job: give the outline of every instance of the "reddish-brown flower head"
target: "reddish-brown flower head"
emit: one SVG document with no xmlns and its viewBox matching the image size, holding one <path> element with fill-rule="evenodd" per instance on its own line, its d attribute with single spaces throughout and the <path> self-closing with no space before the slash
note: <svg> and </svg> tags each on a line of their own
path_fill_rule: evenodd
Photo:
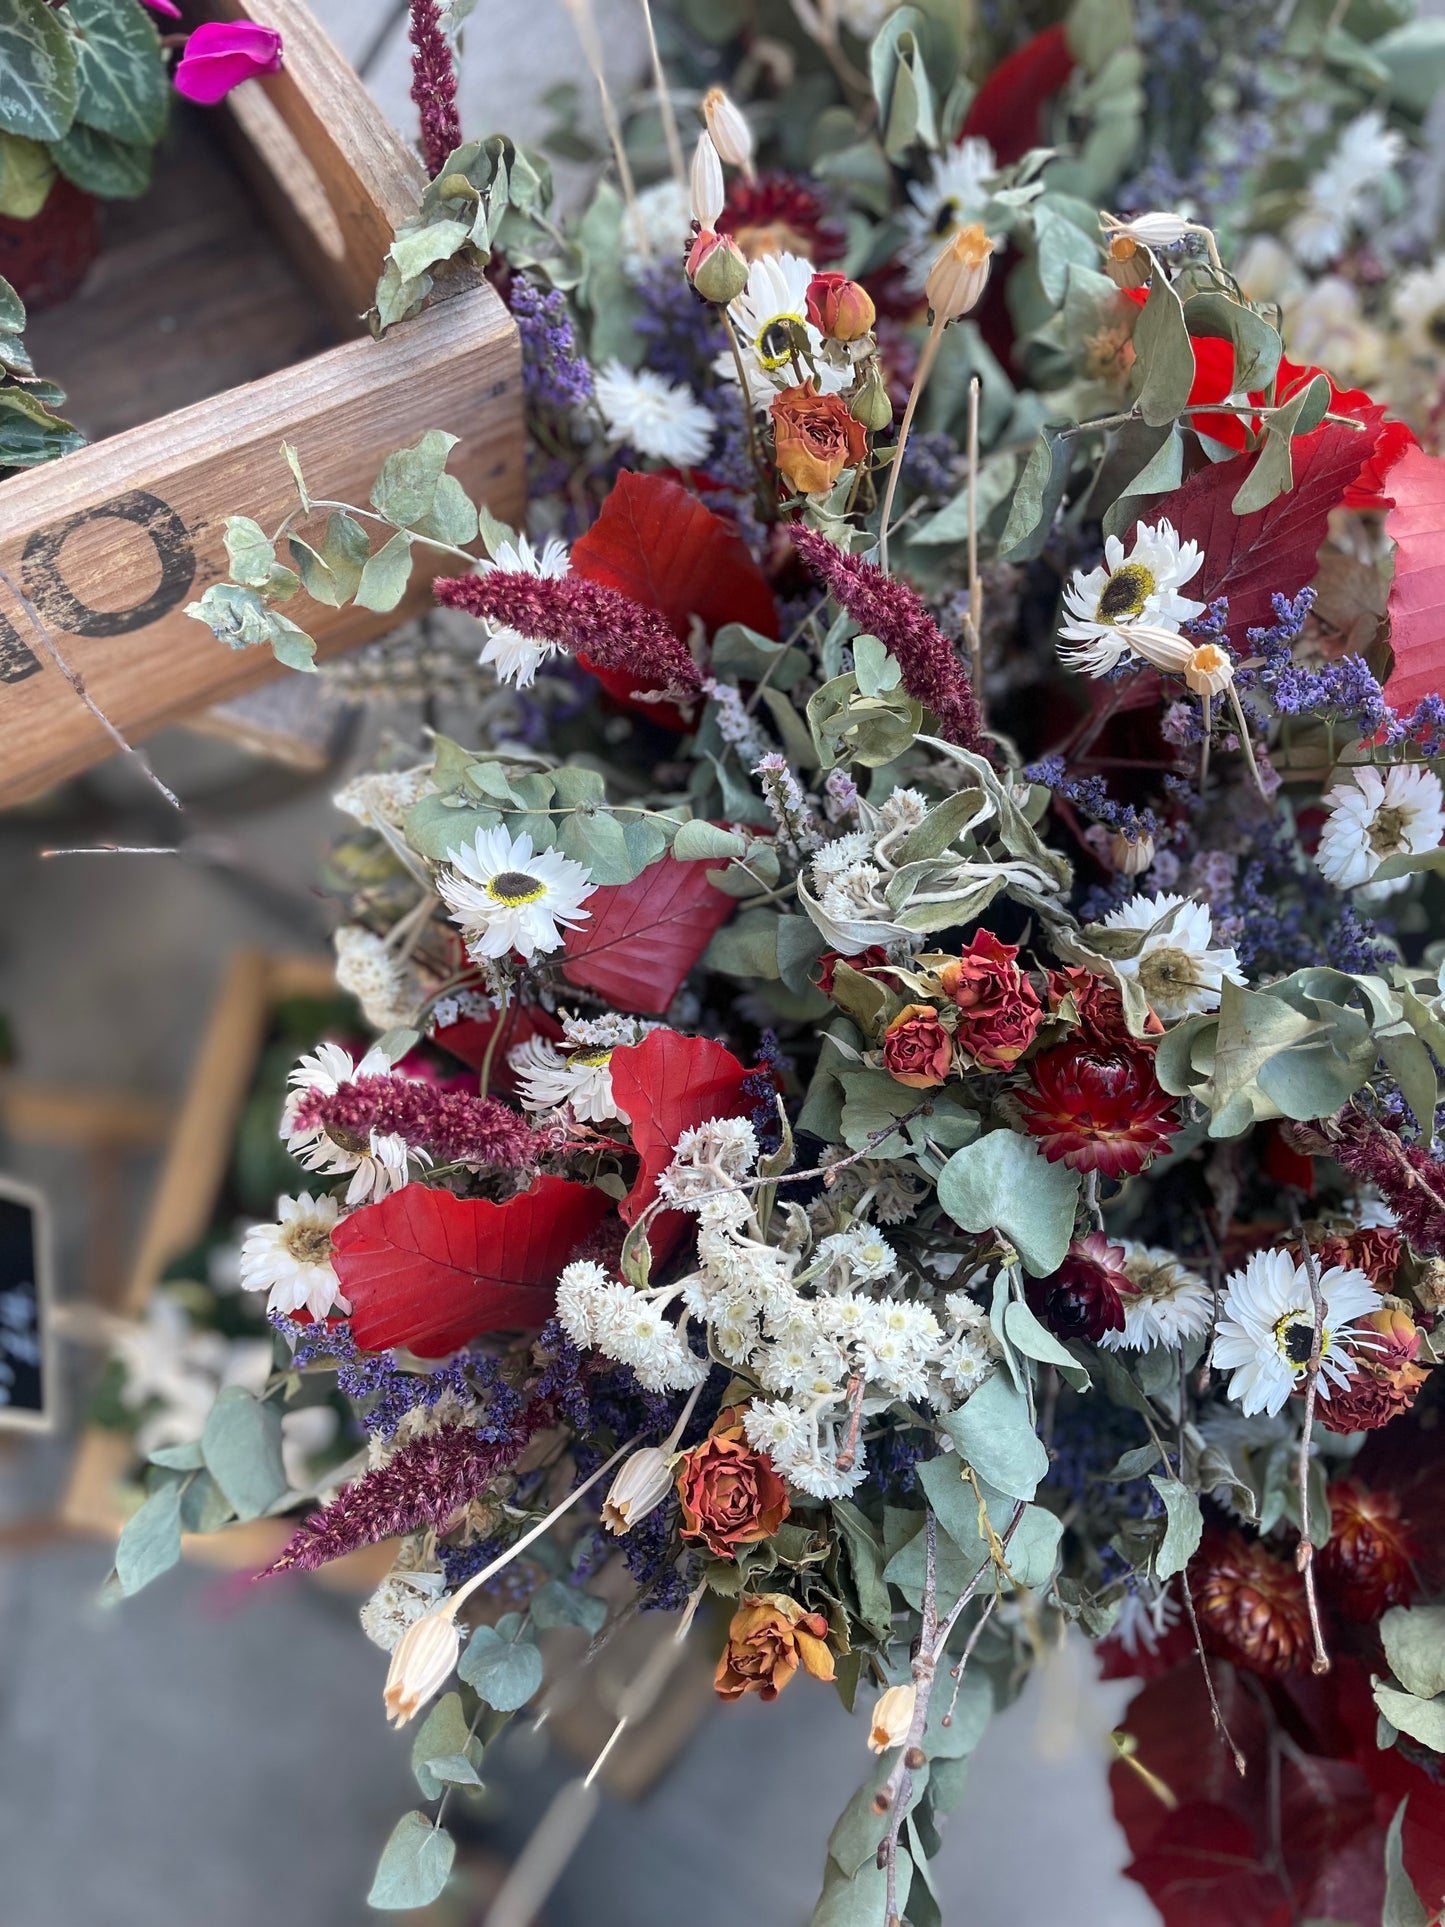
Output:
<svg viewBox="0 0 1445 1927">
<path fill-rule="evenodd" d="M 837 272 L 826 271 L 815 274 L 806 292 L 806 313 L 808 319 L 824 337 L 847 343 L 859 339 L 870 331 L 877 315 L 872 298 L 860 284 Z"/>
<path fill-rule="evenodd" d="M 945 1081 L 952 1063 L 952 1039 L 939 1022 L 936 1006 L 910 1003 L 903 1008 L 888 1027 L 883 1046 L 883 1065 L 895 1080 L 909 1087 L 923 1089 L 936 1087 Z"/>
<path fill-rule="evenodd" d="M 777 1594 L 744 1596 L 730 1621 L 728 1642 L 715 1672 L 715 1691 L 724 1698 L 736 1699 L 756 1690 L 765 1701 L 775 1699 L 801 1666 L 815 1678 L 831 1682 L 834 1673 L 833 1658 L 825 1643 L 829 1625 L 821 1613 L 806 1613 L 797 1602 Z"/>
<path fill-rule="evenodd" d="M 1311 1638 L 1303 1579 L 1292 1564 L 1276 1559 L 1259 1542 L 1247 1543 L 1239 1533 L 1208 1537 L 1190 1567 L 1188 1578 L 1204 1644 L 1211 1651 L 1246 1669 L 1266 1677 L 1281 1677 L 1294 1669 L 1310 1646 Z"/>
<path fill-rule="evenodd" d="M 1320 1241 L 1314 1253 L 1321 1270 L 1336 1266 L 1359 1269 L 1384 1293 L 1391 1290 L 1402 1252 L 1402 1240 L 1399 1232 L 1391 1227 L 1378 1226 L 1355 1230 L 1348 1238 L 1329 1238 Z"/>
<path fill-rule="evenodd" d="M 801 181 L 787 175 L 764 175 L 751 180 L 738 174 L 729 180 L 725 207 L 717 224 L 719 231 L 733 236 L 748 261 L 784 251 L 799 254 L 816 263 L 836 258 L 845 243 L 842 230 L 830 222 L 820 197 Z"/>
<path fill-rule="evenodd" d="M 1331 1535 L 1318 1554 L 1321 1577 L 1332 1603 L 1346 1618 L 1372 1623 L 1390 1606 L 1406 1604 L 1418 1589 L 1413 1568 L 1419 1549 L 1404 1519 L 1398 1499 L 1388 1491 L 1366 1489 L 1353 1479 L 1343 1479 L 1330 1486 Z"/>
<path fill-rule="evenodd" d="M 838 395 L 819 395 L 811 378 L 780 393 L 771 404 L 777 466 L 790 487 L 802 494 L 809 494 L 829 490 L 845 467 L 862 461 L 867 449 L 866 430 L 850 414 Z"/>
<path fill-rule="evenodd" d="M 1151 1052 L 1140 1046 L 1071 1040 L 1041 1053 L 1028 1066 L 1033 1085 L 1020 1095 L 1026 1130 L 1041 1141 L 1047 1159 L 1082 1171 L 1099 1170 L 1111 1178 L 1137 1174 L 1179 1128 L 1173 1100 L 1157 1084 Z"/>
<path fill-rule="evenodd" d="M 1042 1004 L 1032 984 L 1016 962 L 1018 947 L 1004 944 L 990 932 L 979 930 L 960 957 L 944 966 L 940 974 L 944 992 L 957 1006 L 960 1014 L 954 1037 L 959 1048 L 982 1070 L 1008 1070 L 1032 1043 L 1043 1018 Z"/>
<path fill-rule="evenodd" d="M 1120 993 L 1114 983 L 1081 967 L 1070 966 L 1048 972 L 1050 1015 L 1058 1015 L 1067 997 L 1079 1025 L 1079 1036 L 1092 1042 L 1116 1043 L 1138 1048 L 1128 1029 Z M 1151 1012 L 1148 1027 L 1154 1033 L 1162 1032 L 1162 1024 Z"/>
<path fill-rule="evenodd" d="M 699 1539 L 717 1557 L 733 1557 L 738 1547 L 768 1539 L 788 1516 L 790 1508 L 785 1486 L 768 1459 L 746 1444 L 741 1424 L 724 1426 L 683 1455 L 676 1474 L 684 1537 Z"/>
<path fill-rule="evenodd" d="M 1418 1364 L 1420 1333 L 1409 1313 L 1402 1309 L 1385 1306 L 1361 1319 L 1359 1331 L 1375 1333 L 1377 1342 L 1370 1350 L 1363 1343 L 1352 1348 L 1358 1368 L 1343 1387 L 1332 1388 L 1330 1399 L 1317 1405 L 1317 1416 L 1332 1432 L 1343 1433 L 1378 1429 L 1411 1407 L 1427 1374 L 1427 1368 Z"/>
<path fill-rule="evenodd" d="M 833 950 L 824 951 L 819 958 L 818 987 L 825 996 L 832 997 L 835 970 L 838 962 L 844 962 L 857 972 L 866 973 L 888 965 L 887 949 L 882 946 L 869 946 L 856 955 L 848 956 Z"/>
<path fill-rule="evenodd" d="M 1097 1342 L 1106 1332 L 1125 1328 L 1124 1301 L 1135 1290 L 1124 1270 L 1126 1254 L 1123 1248 L 1112 1244 L 1099 1232 L 1072 1243 L 1062 1266 L 1049 1279 L 1029 1281 L 1028 1296 L 1032 1309 L 1059 1337 L 1078 1337 Z"/>
</svg>

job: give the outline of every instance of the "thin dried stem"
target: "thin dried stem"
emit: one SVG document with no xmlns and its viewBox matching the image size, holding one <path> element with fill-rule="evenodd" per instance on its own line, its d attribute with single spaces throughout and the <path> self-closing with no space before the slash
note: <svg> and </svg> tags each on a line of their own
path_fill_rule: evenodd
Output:
<svg viewBox="0 0 1445 1927">
<path fill-rule="evenodd" d="M 659 112 L 672 175 L 678 185 L 687 186 L 688 176 L 679 131 L 666 76 L 657 42 L 650 0 L 640 0 L 647 35 L 651 65 L 658 98 Z"/>
<path fill-rule="evenodd" d="M 979 460 L 979 414 L 981 390 L 981 379 L 975 375 L 970 378 L 967 435 L 967 543 L 969 611 L 966 628 L 970 651 L 975 700 L 979 711 L 981 725 L 985 720 L 982 643 L 983 597 L 978 565 L 978 530 L 977 497 Z"/>
<path fill-rule="evenodd" d="M 1206 1686 L 1214 1727 L 1231 1755 L 1234 1766 L 1241 1778 L 1245 1777 L 1247 1771 L 1245 1757 L 1230 1732 L 1221 1708 L 1202 1642 L 1197 1613 L 1188 1581 L 1187 1567 L 1180 1577 L 1180 1584 L 1193 1636 L 1194 1643 Z"/>
<path fill-rule="evenodd" d="M 1296 1553 L 1296 1565 L 1303 1578 L 1314 1649 L 1312 1672 L 1318 1676 L 1330 1672 L 1331 1662 L 1325 1642 L 1318 1604 L 1313 1563 L 1314 1548 L 1310 1536 L 1309 1499 L 1310 1451 L 1322 1349 L 1325 1306 L 1316 1263 L 1302 1224 L 1297 1203 L 1291 1197 L 1290 1206 L 1310 1288 L 1313 1319 L 1310 1357 L 1306 1372 L 1304 1411 L 1297 1464 L 1297 1477 L 1301 1520 L 1300 1538 Z"/>
<path fill-rule="evenodd" d="M 902 462 L 916 409 L 941 345 L 947 316 L 936 314 L 919 360 L 906 405 L 897 445 L 891 465 L 881 514 L 879 546 L 879 566 L 886 574 L 888 567 L 888 543 L 891 512 L 901 472 Z"/>
<path fill-rule="evenodd" d="M 622 128 L 606 77 L 600 40 L 590 0 L 564 0 L 585 58 L 597 84 L 604 125 L 612 148 L 624 199 L 628 208 L 638 251 L 645 263 L 651 260 L 652 250 L 639 204 L 634 178 L 626 151 Z"/>
</svg>

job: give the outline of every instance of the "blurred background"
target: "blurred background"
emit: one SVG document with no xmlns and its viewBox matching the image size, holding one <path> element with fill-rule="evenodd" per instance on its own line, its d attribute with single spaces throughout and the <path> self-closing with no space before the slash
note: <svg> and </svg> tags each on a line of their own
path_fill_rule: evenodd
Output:
<svg viewBox="0 0 1445 1927">
<path fill-rule="evenodd" d="M 294 679 L 151 739 L 146 752 L 186 807 L 180 822 L 123 757 L 0 816 L 0 1172 L 40 1188 L 54 1217 L 57 1426 L 48 1434 L 0 1428 L 0 1920 L 4 1927 L 241 1927 L 263 1917 L 283 1927 L 347 1927 L 370 1916 L 364 1898 L 381 1842 L 410 1797 L 409 1736 L 387 1731 L 380 1702 L 386 1659 L 357 1626 L 365 1576 L 349 1590 L 292 1580 L 252 1589 L 235 1573 L 188 1561 L 141 1597 L 114 1610 L 99 1605 L 129 1410 L 104 1359 L 162 1245 L 177 1275 L 226 1302 L 230 1240 L 216 1230 L 283 1183 L 269 1161 L 283 1067 L 330 1022 L 348 1022 L 328 983 L 326 852 L 348 823 L 330 799 L 387 735 L 418 738 L 420 712 L 358 705 L 335 681 Z M 785 1706 L 713 1707 L 706 1627 L 661 1712 L 617 1758 L 600 1809 L 540 1916 L 553 1927 L 805 1926 L 830 1826 L 866 1769 L 863 1724 L 806 1681 Z M 1096 1683 L 1086 1649 L 1064 1647 L 987 1734 L 939 1865 L 944 1912 L 956 1927 L 1066 1919 L 1080 1927 L 1136 1927 L 1154 1910 L 1119 1871 L 1127 1855 L 1107 1798 L 1108 1739 L 1132 1688 Z M 541 96 L 568 79 L 593 98 L 562 0 L 483 0 L 468 30 L 463 126 L 533 140 L 556 117 Z M 558 1746 L 524 1723 L 503 1746 L 485 1798 L 461 1821 L 463 1895 L 428 1912 L 428 1922 L 478 1922 L 550 1800 L 586 1756 L 605 1706 L 557 1716 Z M 197 1346 L 184 1335 L 184 1285 L 140 1314 L 131 1375 L 178 1424 L 224 1373 L 244 1375 L 244 1341 Z M 391 0 L 312 0 L 397 127 L 411 131 L 404 12 Z M 619 91 L 635 85 L 645 56 L 634 0 L 599 0 L 603 43 Z M 138 309 L 132 364 L 163 364 L 175 318 Z M 445 652 L 453 643 L 435 617 L 406 644 Z M 106 845 L 177 848 L 175 855 L 61 854 Z M 37 316 L 29 338 L 43 361 L 48 321 Z"/>
</svg>

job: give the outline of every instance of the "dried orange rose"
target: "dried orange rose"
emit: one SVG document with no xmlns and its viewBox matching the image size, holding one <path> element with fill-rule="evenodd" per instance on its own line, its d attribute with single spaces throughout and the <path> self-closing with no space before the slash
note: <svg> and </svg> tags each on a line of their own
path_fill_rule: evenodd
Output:
<svg viewBox="0 0 1445 1927">
<path fill-rule="evenodd" d="M 830 489 L 844 468 L 862 460 L 866 450 L 866 430 L 853 418 L 838 395 L 818 395 L 811 378 L 778 394 L 771 406 L 777 464 L 790 487 L 802 494 L 814 493 Z"/>
<path fill-rule="evenodd" d="M 797 1602 L 778 1594 L 744 1595 L 730 1623 L 728 1641 L 715 1673 L 715 1689 L 721 1697 L 734 1700 L 756 1690 L 766 1702 L 776 1698 L 801 1666 L 815 1678 L 830 1682 L 834 1676 L 833 1657 L 825 1643 L 828 1627 L 823 1614 L 805 1612 Z"/>
<path fill-rule="evenodd" d="M 676 1472 L 684 1537 L 700 1539 L 713 1555 L 730 1558 L 739 1546 L 756 1543 L 771 1536 L 788 1516 L 790 1507 L 784 1484 L 767 1458 L 747 1445 L 741 1425 L 729 1423 L 714 1428 L 712 1435 L 683 1455 Z"/>
</svg>

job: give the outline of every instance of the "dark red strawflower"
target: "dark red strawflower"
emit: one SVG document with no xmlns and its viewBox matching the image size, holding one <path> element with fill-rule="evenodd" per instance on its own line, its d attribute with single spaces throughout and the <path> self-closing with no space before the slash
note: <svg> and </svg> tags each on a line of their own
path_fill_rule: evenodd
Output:
<svg viewBox="0 0 1445 1927">
<path fill-rule="evenodd" d="M 451 153 L 463 143 L 457 104 L 457 81 L 451 48 L 441 27 L 438 0 L 411 0 L 409 36 L 413 49 L 411 98 L 419 110 L 424 161 L 431 179 L 438 177 Z"/>
<path fill-rule="evenodd" d="M 920 597 L 903 582 L 894 580 L 871 562 L 843 553 L 818 532 L 797 526 L 790 531 L 799 554 L 865 634 L 876 635 L 899 663 L 904 690 L 937 717 L 942 735 L 964 747 L 985 754 L 979 713 L 971 683 L 954 650 L 930 616 Z"/>
<path fill-rule="evenodd" d="M 1376 1185 L 1396 1217 L 1399 1228 L 1416 1253 L 1422 1256 L 1445 1256 L 1445 1163 L 1417 1144 L 1407 1144 L 1387 1126 L 1352 1109 L 1324 1125 L 1325 1147 L 1346 1169 Z"/>
<path fill-rule="evenodd" d="M 1294 1566 L 1273 1556 L 1259 1542 L 1247 1542 L 1238 1532 L 1207 1537 L 1187 1573 L 1204 1647 L 1243 1668 L 1265 1677 L 1280 1677 L 1294 1670 L 1310 1647 L 1311 1637 L 1303 1579 Z"/>
<path fill-rule="evenodd" d="M 1404 1246 L 1399 1232 L 1388 1226 L 1375 1226 L 1355 1231 L 1348 1238 L 1334 1237 L 1323 1239 L 1314 1246 L 1314 1255 L 1321 1270 L 1337 1266 L 1361 1270 L 1381 1292 L 1390 1292 Z"/>
<path fill-rule="evenodd" d="M 1353 1350 L 1357 1368 L 1344 1386 L 1332 1389 L 1330 1400 L 1321 1401 L 1316 1414 L 1329 1430 L 1342 1434 L 1380 1429 L 1411 1408 L 1427 1375 L 1427 1367 L 1419 1365 L 1420 1333 L 1411 1315 L 1403 1308 L 1385 1305 L 1360 1321 L 1361 1344 Z"/>
<path fill-rule="evenodd" d="M 362 1547 L 427 1526 L 441 1532 L 461 1506 L 486 1492 L 501 1471 L 514 1463 L 531 1437 L 556 1419 L 556 1400 L 544 1397 L 525 1407 L 501 1440 L 486 1440 L 470 1427 L 448 1426 L 402 1444 L 383 1467 L 365 1473 L 298 1527 L 277 1559 L 258 1578 L 289 1570 L 313 1570 Z"/>
<path fill-rule="evenodd" d="M 1331 1535 L 1318 1554 L 1320 1575 L 1332 1603 L 1347 1619 L 1373 1623 L 1387 1608 L 1407 1603 L 1418 1589 L 1413 1568 L 1419 1549 L 1405 1521 L 1398 1498 L 1388 1491 L 1367 1489 L 1349 1477 L 1330 1485 Z"/>
<path fill-rule="evenodd" d="M 497 622 L 585 657 L 599 670 L 624 672 L 634 678 L 638 691 L 665 691 L 687 700 L 700 692 L 702 673 L 663 617 L 656 611 L 603 584 L 575 574 L 558 579 L 540 578 L 524 572 L 494 569 L 483 575 L 438 579 L 432 586 L 437 602 Z"/>
<path fill-rule="evenodd" d="M 818 987 L 825 996 L 832 997 L 836 967 L 839 962 L 846 963 L 851 969 L 864 974 L 889 966 L 886 947 L 874 945 L 855 955 L 848 956 L 836 951 L 824 951 L 818 960 L 819 966 Z"/>
<path fill-rule="evenodd" d="M 764 254 L 787 252 L 801 255 L 822 266 L 842 253 L 846 238 L 840 226 L 830 221 L 820 195 L 796 177 L 782 174 L 760 175 L 750 182 L 739 174 L 732 177 L 716 231 L 733 239 L 749 262 Z"/>
<path fill-rule="evenodd" d="M 1076 1337 L 1096 1342 L 1108 1332 L 1125 1329 L 1124 1301 L 1135 1289 L 1123 1270 L 1127 1254 L 1121 1246 L 1111 1245 L 1102 1233 L 1093 1232 L 1083 1240 L 1073 1242 L 1061 1268 L 1048 1279 L 1029 1281 L 1028 1297 L 1031 1308 L 1058 1337 Z"/>
<path fill-rule="evenodd" d="M 1081 1171 L 1098 1170 L 1112 1178 L 1136 1175 L 1179 1128 L 1174 1101 L 1157 1083 L 1151 1052 L 1136 1045 L 1071 1040 L 1038 1054 L 1028 1067 L 1032 1085 L 1019 1096 L 1026 1130 L 1041 1142 L 1047 1159 Z"/>
<path fill-rule="evenodd" d="M 315 1088 L 303 1094 L 288 1116 L 290 1132 L 319 1130 L 346 1151 L 361 1152 L 369 1148 L 372 1133 L 400 1135 L 409 1148 L 426 1152 L 434 1162 L 467 1164 L 499 1168 L 535 1168 L 549 1141 L 498 1099 L 445 1088 L 423 1080 L 390 1075 L 370 1075 L 340 1084 L 334 1093 Z"/>
</svg>

